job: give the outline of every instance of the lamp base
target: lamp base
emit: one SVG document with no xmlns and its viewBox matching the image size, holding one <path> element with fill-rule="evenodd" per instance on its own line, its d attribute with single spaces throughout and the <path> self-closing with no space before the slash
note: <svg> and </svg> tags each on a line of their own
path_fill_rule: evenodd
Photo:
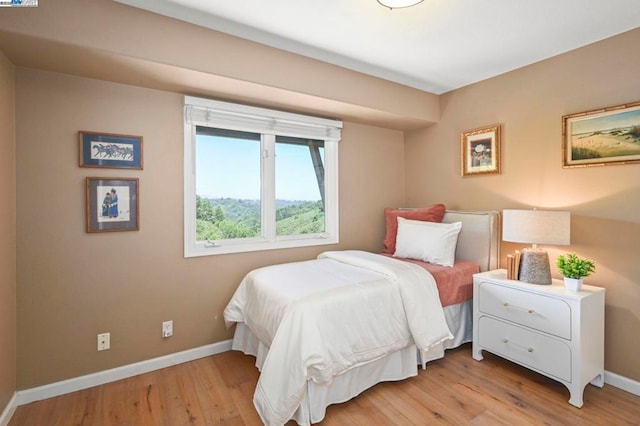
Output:
<svg viewBox="0 0 640 426">
<path fill-rule="evenodd" d="M 524 249 L 521 254 L 521 260 L 519 276 L 519 280 L 527 283 L 543 285 L 549 285 L 552 283 L 550 267 L 548 255 L 546 251 L 537 249 Z"/>
</svg>

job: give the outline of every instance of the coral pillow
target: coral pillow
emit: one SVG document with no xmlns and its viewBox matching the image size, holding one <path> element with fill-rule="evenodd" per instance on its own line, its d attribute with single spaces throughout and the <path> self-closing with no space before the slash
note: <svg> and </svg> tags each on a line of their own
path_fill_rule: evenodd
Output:
<svg viewBox="0 0 640 426">
<path fill-rule="evenodd" d="M 396 239 L 398 227 L 397 217 L 401 217 L 406 219 L 441 223 L 446 210 L 445 204 L 436 204 L 425 208 L 409 210 L 404 210 L 389 208 L 385 208 L 384 212 L 386 223 L 386 235 L 384 241 L 385 248 L 384 253 L 394 254 L 396 249 Z"/>
</svg>

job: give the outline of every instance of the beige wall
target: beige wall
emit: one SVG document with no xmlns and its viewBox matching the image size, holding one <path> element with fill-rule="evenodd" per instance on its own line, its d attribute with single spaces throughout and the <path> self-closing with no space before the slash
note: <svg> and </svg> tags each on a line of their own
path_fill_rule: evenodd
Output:
<svg viewBox="0 0 640 426">
<path fill-rule="evenodd" d="M 562 115 L 640 101 L 640 87 L 638 83 L 640 30 L 636 30 L 441 96 L 441 121 L 435 126 L 407 134 L 405 147 L 406 201 L 408 205 L 442 201 L 452 208 L 469 209 L 539 208 L 569 209 L 572 213 L 571 246 L 549 248 L 552 264 L 560 252 L 573 251 L 596 260 L 597 272 L 586 280 L 588 284 L 606 287 L 606 336 L 605 369 L 640 381 L 640 359 L 637 355 L 637 339 L 640 322 L 640 165 L 562 169 L 561 164 Z M 496 176 L 460 177 L 460 132 L 496 123 L 502 124 L 503 174 Z M 503 244 L 502 256 L 522 246 Z M 560 277 L 553 266 L 554 276 Z"/>
<path fill-rule="evenodd" d="M 2 197 L 0 204 L 0 414 L 16 391 L 16 258 L 15 161 L 14 99 L 14 67 L 0 51 L 0 193 Z"/>
<path fill-rule="evenodd" d="M 257 266 L 312 257 L 324 248 L 309 248 L 186 259 L 182 257 L 182 93 L 197 94 L 347 118 L 340 147 L 341 245 L 328 247 L 379 250 L 383 231 L 382 209 L 389 205 L 419 205 L 443 201 L 451 208 L 500 210 L 509 207 L 569 208 L 573 212 L 572 249 L 596 259 L 599 271 L 587 281 L 607 288 L 606 368 L 640 381 L 640 362 L 631 354 L 639 325 L 640 265 L 636 260 L 639 240 L 640 165 L 565 170 L 560 167 L 561 115 L 640 100 L 636 76 L 640 59 L 633 49 L 640 41 L 639 30 L 438 97 L 409 88 L 118 4 L 109 0 L 59 0 L 28 10 L 6 10 L 0 18 L 0 47 L 16 65 L 16 91 L 18 355 L 17 389 L 24 389 L 223 340 L 231 336 L 223 327 L 221 311 L 245 272 Z M 84 180 L 85 176 L 140 177 L 142 230 L 135 232 L 89 235 L 84 232 Z M 78 168 L 77 161 L 77 130 L 142 134 L 145 139 L 145 171 L 126 171 Z M 502 123 L 504 172 L 499 176 L 460 178 L 459 132 L 495 123 Z M 10 361 L 15 335 L 15 273 L 11 273 L 16 252 L 8 249 L 8 286 L 0 286 L 1 315 L 10 317 L 0 325 L 0 339 L 9 338 L 9 344 L 0 346 L 0 404 L 14 389 L 15 364 Z M 1 57 L 0 107 L 8 110 L 2 117 L 1 150 L 9 149 L 11 155 L 2 157 L 2 174 L 12 171 L 13 137 L 6 143 L 4 120 L 13 117 L 13 68 Z M 441 124 L 408 133 L 371 126 L 375 122 L 401 129 L 436 121 L 439 107 Z M 112 350 L 98 353 L 95 349 L 97 332 L 112 332 Z M 0 227 L 15 238 L 14 211 L 8 202 Z M 159 337 L 160 322 L 170 319 L 175 321 L 175 336 L 165 341 Z M 134 84 L 130 86 L 36 70 L 40 68 Z M 203 54 L 213 49 L 226 60 Z M 13 194 L 10 176 L 4 193 Z M 186 50 L 189 41 L 202 44 Z M 4 373 L 9 379 L 5 397 Z M 516 246 L 504 245 L 503 254 Z M 172 75 L 163 81 L 159 73 Z"/>
<path fill-rule="evenodd" d="M 17 67 L 16 80 L 18 231 L 18 389 L 28 388 L 225 340 L 232 335 L 224 329 L 222 311 L 245 273 L 257 266 L 309 258 L 326 249 L 347 248 L 380 249 L 383 236 L 383 207 L 402 203 L 404 149 L 402 132 L 345 122 L 340 149 L 340 210 L 341 244 L 331 246 L 183 259 L 182 96 L 177 94 Z M 141 231 L 98 234 L 85 234 L 85 206 L 84 185 L 86 176 L 140 177 Z M 144 135 L 144 171 L 78 168 L 77 131 L 82 130 Z M 96 352 L 96 334 L 111 331 L 111 350 Z M 160 337 L 161 321 L 174 320 L 174 337 L 164 340 Z"/>
<path fill-rule="evenodd" d="M 339 110 L 338 116 L 399 129 L 423 126 L 438 120 L 438 99 L 436 95 L 309 58 L 124 5 L 111 0 L 57 0 L 41 2 L 37 8 L 4 10 L 0 17 L 0 47 L 15 64 L 31 68 L 38 68 L 176 92 L 204 95 L 247 103 L 268 104 L 283 109 L 332 116 Z"/>
</svg>

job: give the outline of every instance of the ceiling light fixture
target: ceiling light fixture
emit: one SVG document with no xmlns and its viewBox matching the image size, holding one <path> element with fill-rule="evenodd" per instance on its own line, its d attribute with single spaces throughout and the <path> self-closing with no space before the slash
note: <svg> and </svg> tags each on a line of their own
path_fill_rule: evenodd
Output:
<svg viewBox="0 0 640 426">
<path fill-rule="evenodd" d="M 413 6 L 419 4 L 424 0 L 377 0 L 380 4 L 390 9 L 404 8 Z"/>
</svg>

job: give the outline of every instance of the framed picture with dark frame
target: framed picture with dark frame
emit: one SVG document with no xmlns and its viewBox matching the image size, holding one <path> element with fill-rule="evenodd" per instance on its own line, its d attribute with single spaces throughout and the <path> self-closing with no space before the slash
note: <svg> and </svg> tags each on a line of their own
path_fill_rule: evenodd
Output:
<svg viewBox="0 0 640 426">
<path fill-rule="evenodd" d="M 572 114 L 563 116 L 563 136 L 562 151 L 564 168 L 629 164 L 640 163 L 640 102 L 622 105 L 596 110 Z"/>
<path fill-rule="evenodd" d="M 139 178 L 112 178 L 86 177 L 86 233 L 128 231 L 139 231 Z"/>
<path fill-rule="evenodd" d="M 105 133 L 100 133 L 81 131 L 79 133 L 79 163 L 80 167 L 100 167 L 104 168 L 143 169 L 143 137 L 139 136 Z"/>
<path fill-rule="evenodd" d="M 461 176 L 468 176 L 494 174 L 499 174 L 501 170 L 500 149 L 501 142 L 500 137 L 500 125 L 494 125 L 486 127 L 467 131 L 461 134 Z"/>
</svg>

